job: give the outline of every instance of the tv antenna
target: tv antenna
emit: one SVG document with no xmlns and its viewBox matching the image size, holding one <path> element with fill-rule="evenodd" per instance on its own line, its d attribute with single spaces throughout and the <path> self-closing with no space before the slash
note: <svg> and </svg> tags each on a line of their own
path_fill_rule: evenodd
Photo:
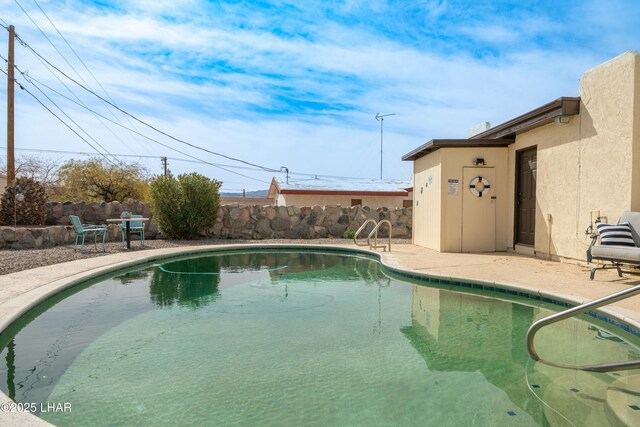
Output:
<svg viewBox="0 0 640 427">
<path fill-rule="evenodd" d="M 377 113 L 375 117 L 376 120 L 380 122 L 380 180 L 384 179 L 383 178 L 383 172 L 382 174 L 383 168 L 383 126 L 384 118 L 390 116 L 396 115 L 395 113 L 385 114 L 383 115 L 379 113 Z"/>
</svg>

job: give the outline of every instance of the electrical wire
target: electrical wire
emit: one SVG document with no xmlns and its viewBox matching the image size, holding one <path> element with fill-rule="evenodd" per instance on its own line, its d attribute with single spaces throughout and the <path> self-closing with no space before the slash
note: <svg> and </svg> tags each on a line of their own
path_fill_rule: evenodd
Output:
<svg viewBox="0 0 640 427">
<path fill-rule="evenodd" d="M 23 12 L 36 27 L 49 43 L 63 59 L 67 64 L 79 77 L 85 84 L 87 84 L 82 77 L 71 63 L 70 63 L 62 52 L 56 46 L 42 29 L 17 0 L 13 0 Z"/>
<path fill-rule="evenodd" d="M 207 153 L 252 166 L 271 172 L 280 172 L 280 170 L 260 165 L 227 155 L 204 148 L 176 137 L 148 123 L 111 102 L 76 80 L 46 59 L 20 37 L 16 34 L 16 39 L 25 47 L 35 55 L 39 57 L 66 78 L 86 91 L 126 115 L 130 117 L 134 120 L 155 131 L 175 141 Z"/>
<path fill-rule="evenodd" d="M 34 85 L 39 92 L 48 99 L 50 103 L 51 103 L 75 125 L 79 129 L 89 138 L 100 147 L 107 153 L 117 161 L 115 162 L 121 162 L 101 144 L 94 138 L 81 126 L 72 118 L 54 101 L 45 93 L 40 89 Z"/>
<path fill-rule="evenodd" d="M 27 12 L 18 4 L 24 12 L 45 37 L 54 48 L 80 77 L 82 79 L 80 75 L 64 56 L 56 47 L 43 31 L 35 22 Z M 47 66 L 48 65 L 39 58 L 38 59 L 61 84 L 74 96 L 75 96 L 78 101 L 82 103 L 79 97 Z M 124 145 L 128 147 L 128 145 L 110 128 L 103 122 L 99 119 L 97 120 L 117 139 Z M 17 40 L 20 41 L 19 35 L 14 33 Z M 15 0 L 17 4 L 17 0 Z"/>
<path fill-rule="evenodd" d="M 157 140 L 139 132 L 136 130 L 128 128 L 120 123 L 116 123 L 107 117 L 76 101 L 37 79 L 31 75 L 25 76 L 32 85 L 37 86 L 36 83 L 44 87 L 69 101 L 70 102 L 96 114 L 106 120 L 116 125 L 135 133 L 148 140 L 180 153 L 182 152 L 164 144 Z M 232 165 L 223 165 L 207 162 L 200 159 L 193 160 L 174 158 L 172 160 L 189 162 L 213 165 L 219 167 L 224 167 L 257 171 L 264 171 L 264 169 L 253 167 L 247 167 Z M 317 177 L 356 180 L 365 179 L 367 178 L 340 176 L 326 175 L 310 173 L 293 172 L 289 171 L 290 175 L 311 177 L 311 179 L 317 179 Z M 17 67 L 16 68 L 24 77 L 24 73 Z M 138 155 L 135 157 L 146 157 L 144 156 Z M 148 157 L 160 157 L 158 156 L 145 156 Z"/>
<path fill-rule="evenodd" d="M 107 148 L 105 147 L 88 133 L 87 131 L 74 120 L 54 101 L 45 93 L 38 87 L 34 85 L 39 92 L 48 99 L 51 104 L 52 104 L 78 128 L 82 132 L 105 152 L 109 154 L 113 157 Z M 17 66 L 14 66 L 15 69 L 25 77 L 28 82 L 28 78 L 25 73 L 20 70 Z M 4 56 L 0 55 L 0 58 L 8 64 L 8 60 Z M 14 82 L 20 85 L 21 89 L 25 89 L 17 82 L 14 78 Z M 119 160 L 114 157 L 117 163 Z M 96 148 L 92 146 L 92 148 Z"/>
<path fill-rule="evenodd" d="M 33 0 L 33 1 L 42 13 L 76 57 L 84 67 L 89 74 L 109 99 L 110 101 L 115 102 L 113 99 L 104 87 L 98 80 L 94 74 L 89 68 L 76 51 L 71 45 L 48 15 L 40 5 L 37 0 Z M 114 118 L 120 123 L 116 116 L 107 104 L 107 108 Z M 124 116 L 130 125 L 135 128 L 134 124 L 131 121 L 128 116 Z M 134 140 L 140 141 L 135 137 L 135 133 L 131 135 L 134 136 Z M 83 82 L 89 86 L 84 79 L 83 78 Z M 76 73 L 80 76 L 77 70 Z"/>
<path fill-rule="evenodd" d="M 165 156 L 156 155 L 131 154 L 111 153 L 112 156 L 116 157 L 127 158 L 154 159 L 161 159 L 162 157 L 166 157 L 167 160 L 198 164 L 209 164 L 208 162 L 201 160 L 196 160 Z M 14 148 L 18 151 L 24 151 L 57 154 L 66 154 L 90 156 L 95 155 L 95 153 L 76 151 L 55 150 L 47 149 L 23 148 Z M 234 165 L 218 164 L 213 164 L 216 166 L 227 167 L 237 169 L 241 169 L 265 172 L 255 168 Z M 0 149 L 6 149 L 6 146 L 0 146 Z"/>
<path fill-rule="evenodd" d="M 210 165 L 230 173 L 241 176 L 245 178 L 264 183 L 269 183 L 266 181 L 262 180 L 243 174 L 230 170 L 223 166 L 213 163 L 205 161 L 189 154 L 174 148 L 157 140 L 150 138 L 140 132 L 139 135 L 148 139 L 166 148 L 196 160 L 200 163 L 202 163 Z M 35 87 L 38 86 L 31 80 L 36 80 L 32 77 L 27 75 L 16 66 L 16 68 L 23 76 L 27 81 Z M 94 111 L 94 113 L 116 125 L 126 128 L 124 125 L 117 123 L 103 115 Z M 74 103 L 74 101 L 54 90 L 54 92 Z M 87 109 L 93 111 L 88 107 L 75 103 Z M 137 131 L 131 130 L 133 132 Z"/>
<path fill-rule="evenodd" d="M 71 77 L 40 54 L 20 37 L 16 33 L 16 39 L 44 63 L 84 90 L 131 118 L 159 133 L 173 140 L 202 151 L 234 161 L 249 165 L 263 171 L 280 174 L 281 170 L 267 167 L 253 163 L 237 158 L 225 155 L 196 145 L 180 139 L 159 129 L 112 103 Z M 76 102 L 45 85 L 47 87 L 62 96 L 77 104 L 108 121 L 139 135 L 146 139 L 159 144 L 174 151 L 187 156 L 201 162 L 217 167 L 223 168 L 215 164 L 208 162 L 202 160 L 166 145 L 143 134 L 111 120 L 91 109 L 82 103 Z M 289 171 L 290 175 L 331 178 L 340 179 L 366 179 L 368 178 L 318 174 L 295 172 Z M 247 178 L 263 182 L 265 182 L 252 177 L 241 175 Z M 65 86 L 68 90 L 75 95 L 69 88 Z M 231 173 L 235 172 L 223 169 Z M 34 79 L 30 75 L 29 78 Z"/>
<path fill-rule="evenodd" d="M 16 80 L 14 78 L 14 83 L 18 85 L 20 89 L 25 91 L 31 96 L 44 108 L 51 114 L 55 117 L 75 134 L 99 154 L 105 158 L 109 162 L 115 165 L 117 165 L 103 153 L 101 152 L 88 141 L 74 129 L 70 126 L 62 119 L 57 115 L 33 94 Z M 1 70 L 8 78 L 8 73 L 3 70 Z"/>
</svg>

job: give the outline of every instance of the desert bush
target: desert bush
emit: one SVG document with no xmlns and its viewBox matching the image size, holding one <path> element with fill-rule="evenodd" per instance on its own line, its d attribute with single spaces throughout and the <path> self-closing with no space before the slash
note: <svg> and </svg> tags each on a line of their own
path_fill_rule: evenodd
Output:
<svg viewBox="0 0 640 427">
<path fill-rule="evenodd" d="M 47 199 L 45 187 L 39 182 L 34 179 L 25 177 L 20 177 L 13 183 L 7 186 L 2 196 L 0 203 L 0 224 L 5 225 L 14 225 L 14 218 L 17 225 L 43 225 L 46 217 L 46 207 Z M 22 201 L 16 200 L 16 194 L 20 194 L 24 197 Z"/>
<path fill-rule="evenodd" d="M 162 234 L 166 237 L 176 239 L 192 239 L 197 237 L 200 233 L 213 226 L 217 217 L 219 206 L 219 190 L 221 182 L 206 177 L 197 173 L 179 175 L 176 179 L 171 175 L 156 177 L 151 184 L 151 192 L 153 216 Z"/>
</svg>

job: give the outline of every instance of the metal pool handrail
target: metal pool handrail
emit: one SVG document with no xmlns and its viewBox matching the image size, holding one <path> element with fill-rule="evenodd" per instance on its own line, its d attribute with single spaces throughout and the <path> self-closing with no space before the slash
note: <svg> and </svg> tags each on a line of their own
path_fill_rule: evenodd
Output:
<svg viewBox="0 0 640 427">
<path fill-rule="evenodd" d="M 377 223 L 376 220 L 372 219 L 368 219 L 363 223 L 355 233 L 353 238 L 354 242 L 355 245 L 360 246 L 365 246 L 365 244 L 363 243 L 358 243 L 357 239 L 359 234 L 366 228 L 368 224 L 372 222 L 374 224 L 374 228 L 375 228 Z"/>
<path fill-rule="evenodd" d="M 547 361 L 539 357 L 534 346 L 534 338 L 537 331 L 546 326 L 571 317 L 578 313 L 584 312 L 588 309 L 595 309 L 630 297 L 639 292 L 640 292 L 640 284 L 635 287 L 614 293 L 595 300 L 558 313 L 537 321 L 532 324 L 527 333 L 526 338 L 527 349 L 531 357 L 535 360 L 548 365 L 561 368 L 581 370 L 597 372 L 605 372 L 625 370 L 640 368 L 640 360 L 627 361 L 588 365 L 568 365 Z"/>
<path fill-rule="evenodd" d="M 368 236 L 367 241 L 369 245 L 370 249 L 375 249 L 381 246 L 386 251 L 386 245 L 378 245 L 377 240 L 378 234 L 378 230 L 383 224 L 387 224 L 389 228 L 388 243 L 388 247 L 389 253 L 391 250 L 392 226 L 389 220 L 384 219 L 377 223 L 377 224 Z M 371 243 L 371 239 L 372 235 L 374 238 L 374 244 Z"/>
</svg>

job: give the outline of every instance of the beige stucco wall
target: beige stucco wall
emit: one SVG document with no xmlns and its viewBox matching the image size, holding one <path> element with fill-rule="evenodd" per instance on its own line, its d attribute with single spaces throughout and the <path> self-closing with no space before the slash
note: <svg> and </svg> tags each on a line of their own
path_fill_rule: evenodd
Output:
<svg viewBox="0 0 640 427">
<path fill-rule="evenodd" d="M 441 202 L 442 198 L 441 155 L 441 149 L 419 159 L 414 162 L 414 193 L 413 220 L 412 224 L 413 234 L 413 242 L 414 244 L 440 251 L 442 244 L 441 238 L 442 208 Z M 428 181 L 431 176 L 431 182 Z"/>
<path fill-rule="evenodd" d="M 516 155 L 518 151 L 531 147 L 537 147 L 535 243 L 536 256 L 584 260 L 590 239 L 584 232 L 598 214 L 608 221 L 616 222 L 623 211 L 629 210 L 640 211 L 640 55 L 631 50 L 584 73 L 580 85 L 580 114 L 572 117 L 568 124 L 549 124 L 517 135 L 515 142 L 506 148 L 442 148 L 414 162 L 414 189 L 415 195 L 413 225 L 415 244 L 446 252 L 461 252 L 462 197 L 447 195 L 447 179 L 458 179 L 462 188 L 466 183 L 462 182 L 463 167 L 472 166 L 473 158 L 484 157 L 488 165 L 496 168 L 496 251 L 505 250 L 514 246 L 515 190 Z M 430 187 L 423 185 L 430 175 L 434 185 Z"/>
<path fill-rule="evenodd" d="M 442 252 L 460 252 L 462 248 L 462 220 L 463 196 L 464 192 L 469 192 L 468 183 L 463 181 L 463 167 L 474 167 L 473 162 L 475 158 L 484 158 L 487 168 L 494 168 L 496 176 L 495 183 L 491 183 L 496 197 L 495 219 L 496 231 L 495 247 L 496 251 L 507 251 L 507 234 L 504 228 L 507 218 L 507 177 L 508 173 L 507 166 L 508 152 L 506 148 L 447 148 L 442 150 L 442 171 L 443 175 L 441 191 L 443 195 L 442 213 L 443 217 L 443 239 Z M 460 183 L 460 191 L 455 195 L 447 195 L 447 183 L 449 179 L 458 179 Z"/>
<path fill-rule="evenodd" d="M 640 70 L 640 55 L 635 55 L 635 59 L 634 104 L 633 115 L 634 113 L 633 126 L 633 155 L 632 188 L 631 210 L 636 211 L 640 211 Z"/>
<path fill-rule="evenodd" d="M 414 244 L 445 252 L 458 252 L 462 251 L 463 201 L 463 193 L 468 190 L 468 184 L 463 179 L 463 167 L 475 167 L 472 162 L 477 158 L 485 158 L 486 168 L 494 168 L 496 175 L 495 182 L 491 183 L 496 197 L 495 201 L 496 251 L 507 251 L 507 233 L 504 225 L 507 221 L 508 185 L 508 150 L 504 148 L 442 148 L 415 161 L 414 166 L 414 191 L 415 195 L 413 225 Z M 448 194 L 449 180 L 458 180 L 459 188 L 457 194 Z"/>
<path fill-rule="evenodd" d="M 374 208 L 386 207 L 393 208 L 398 207 L 403 208 L 403 200 L 411 200 L 413 195 L 409 192 L 409 196 L 385 196 L 349 195 L 315 195 L 279 194 L 277 200 L 277 206 L 317 206 L 339 205 L 346 207 L 351 206 L 351 199 L 362 199 L 362 205 Z"/>
<path fill-rule="evenodd" d="M 2 195 L 7 185 L 7 180 L 6 176 L 0 176 L 0 195 Z"/>
<path fill-rule="evenodd" d="M 637 83 L 640 79 L 640 68 L 637 53 L 628 52 L 585 73 L 580 84 L 580 114 L 564 125 L 550 124 L 518 135 L 515 143 L 509 147 L 509 205 L 514 207 L 516 151 L 537 145 L 536 220 L 535 247 L 536 255 L 578 259 L 583 259 L 590 240 L 584 232 L 591 222 L 592 213 L 598 212 L 609 221 L 615 222 L 624 210 L 640 210 L 640 141 L 637 125 L 640 121 L 640 94 Z M 507 224 L 508 241 L 513 243 L 514 213 L 512 207 Z"/>
</svg>

